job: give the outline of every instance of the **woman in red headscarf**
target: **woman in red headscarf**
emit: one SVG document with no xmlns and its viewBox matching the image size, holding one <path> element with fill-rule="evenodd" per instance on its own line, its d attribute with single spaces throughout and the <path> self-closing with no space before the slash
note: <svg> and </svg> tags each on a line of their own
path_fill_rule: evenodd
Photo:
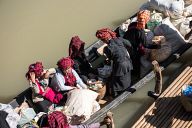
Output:
<svg viewBox="0 0 192 128">
<path fill-rule="evenodd" d="M 88 80 L 90 79 L 94 79 L 97 80 L 101 78 L 98 77 L 98 73 L 97 70 L 93 69 L 91 66 L 91 65 L 87 59 L 85 54 L 84 47 L 85 43 L 77 36 L 73 36 L 75 37 L 72 37 L 69 47 L 69 55 L 74 62 L 74 66 L 73 67 L 74 69 L 78 74 L 83 81 L 84 83 L 88 84 Z"/>
<path fill-rule="evenodd" d="M 111 113 L 106 113 L 108 114 L 104 117 L 103 121 L 96 123 L 88 124 L 86 125 L 80 123 L 82 123 L 81 120 L 84 121 L 84 117 L 83 116 L 79 117 L 75 117 L 80 119 L 76 119 L 76 122 L 79 124 L 77 125 L 72 125 L 68 122 L 67 118 L 68 117 L 61 112 L 59 111 L 55 111 L 49 114 L 50 115 L 45 114 L 39 119 L 37 123 L 40 127 L 47 128 L 102 128 L 100 127 L 106 125 L 106 126 L 111 128 L 115 128 L 115 127 L 112 115 Z M 77 122 L 78 120 L 79 122 Z"/>
<path fill-rule="evenodd" d="M 49 107 L 50 107 L 52 103 L 56 103 L 56 104 L 60 102 L 63 97 L 63 95 L 59 93 L 54 92 L 51 88 L 48 87 L 49 83 L 49 79 L 45 77 L 48 77 L 48 74 L 56 73 L 55 72 L 53 69 L 45 70 L 41 62 L 37 62 L 32 64 L 31 64 L 28 69 L 28 72 L 26 74 L 26 78 L 28 79 L 30 86 L 30 87 L 32 90 L 33 96 L 32 94 L 33 101 L 37 107 L 37 109 L 39 112 L 42 111 L 47 112 Z"/>
<path fill-rule="evenodd" d="M 124 45 L 124 41 L 126 41 L 121 38 L 116 37 L 116 33 L 111 30 L 107 28 L 103 28 L 105 29 L 101 29 L 96 32 L 96 37 L 101 40 L 105 43 L 109 45 L 104 48 L 104 55 L 109 59 L 113 61 L 112 77 L 111 81 L 110 86 L 112 89 L 112 96 L 115 97 L 121 94 L 121 93 L 129 88 L 131 84 L 131 75 L 132 65 L 130 57 L 128 52 Z"/>
<path fill-rule="evenodd" d="M 52 81 L 51 85 L 53 86 L 54 90 L 59 91 L 68 91 L 76 88 L 81 89 L 87 89 L 87 85 L 83 82 L 75 70 L 72 68 L 74 64 L 73 60 L 69 57 L 65 57 L 67 58 L 61 58 L 57 63 L 58 67 L 58 71 L 57 72 L 52 79 Z"/>
</svg>

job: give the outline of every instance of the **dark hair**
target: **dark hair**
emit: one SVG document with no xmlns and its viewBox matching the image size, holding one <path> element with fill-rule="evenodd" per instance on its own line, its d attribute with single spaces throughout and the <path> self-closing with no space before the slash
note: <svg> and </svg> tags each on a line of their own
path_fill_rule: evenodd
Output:
<svg viewBox="0 0 192 128">
<path fill-rule="evenodd" d="M 37 122 L 37 123 L 40 128 L 44 127 L 48 127 L 49 123 L 48 125 L 48 116 L 49 115 L 45 114 L 41 116 Z"/>
</svg>

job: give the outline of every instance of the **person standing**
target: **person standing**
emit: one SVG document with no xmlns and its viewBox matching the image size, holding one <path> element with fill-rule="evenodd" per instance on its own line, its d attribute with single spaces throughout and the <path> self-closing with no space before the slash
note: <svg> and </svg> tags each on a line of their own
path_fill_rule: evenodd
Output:
<svg viewBox="0 0 192 128">
<path fill-rule="evenodd" d="M 123 92 L 127 90 L 131 85 L 131 70 L 133 69 L 132 66 L 131 60 L 128 52 L 124 45 L 123 39 L 115 36 L 117 34 L 108 28 L 104 28 L 99 30 L 96 32 L 96 37 L 108 45 L 104 48 L 104 54 L 107 58 L 113 62 L 112 73 L 110 84 L 109 83 L 112 93 L 112 95 L 114 98 L 121 94 Z"/>
</svg>

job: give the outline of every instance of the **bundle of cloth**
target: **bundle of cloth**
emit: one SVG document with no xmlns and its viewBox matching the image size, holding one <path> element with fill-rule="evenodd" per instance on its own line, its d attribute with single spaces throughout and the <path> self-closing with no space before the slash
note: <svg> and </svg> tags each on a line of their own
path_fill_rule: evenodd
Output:
<svg viewBox="0 0 192 128">
<path fill-rule="evenodd" d="M 169 17 L 167 17 L 167 18 L 163 20 L 161 25 L 157 26 L 154 30 L 154 35 L 159 36 L 164 36 L 166 40 L 166 43 L 171 46 L 172 53 L 176 52 L 182 45 L 186 43 L 185 39 L 184 38 L 180 33 L 174 26 L 171 22 Z"/>
<path fill-rule="evenodd" d="M 100 106 L 96 100 L 99 94 L 91 90 L 86 89 L 80 90 L 82 89 L 76 89 L 69 92 L 68 91 L 68 96 L 67 100 L 65 104 L 65 113 L 67 116 L 71 116 L 75 115 L 80 116 L 84 115 L 85 117 L 85 121 L 89 119 L 91 115 L 100 109 Z"/>
<path fill-rule="evenodd" d="M 12 106 L 8 104 L 4 104 L 0 103 L 0 127 L 3 128 L 16 128 L 18 123 L 20 119 L 20 117 L 18 113 L 14 110 Z"/>
<path fill-rule="evenodd" d="M 162 13 L 166 16 L 170 16 L 169 15 L 174 18 L 178 18 L 182 16 L 183 15 L 184 5 L 184 1 L 182 0 L 148 0 L 146 3 L 141 6 L 140 10 L 156 10 Z"/>
<path fill-rule="evenodd" d="M 190 21 L 192 20 L 191 15 L 192 17 L 192 5 L 188 4 L 190 2 L 187 2 L 183 0 L 148 0 L 146 3 L 141 6 L 140 10 L 144 10 L 147 9 L 151 11 L 155 10 L 163 14 L 164 17 L 169 17 L 171 22 L 176 29 L 180 32 L 183 37 L 190 32 L 191 28 L 190 27 Z M 187 42 L 190 40 L 184 40 Z"/>
</svg>

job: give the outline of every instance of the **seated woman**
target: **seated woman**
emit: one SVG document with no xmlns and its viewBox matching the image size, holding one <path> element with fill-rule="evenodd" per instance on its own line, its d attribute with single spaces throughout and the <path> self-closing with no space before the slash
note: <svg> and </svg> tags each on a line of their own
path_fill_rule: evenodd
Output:
<svg viewBox="0 0 192 128">
<path fill-rule="evenodd" d="M 47 74 L 51 74 L 50 70 L 45 70 L 41 62 L 37 62 L 30 65 L 26 74 L 26 77 L 29 82 L 30 87 L 32 90 L 33 96 L 32 94 L 33 102 L 34 102 L 36 107 L 37 107 L 37 111 L 42 112 L 40 111 L 47 112 L 48 110 L 48 108 L 53 104 L 51 103 L 56 103 L 56 104 L 60 102 L 63 97 L 63 95 L 59 93 L 54 92 L 49 86 L 48 88 L 49 82 L 49 80 L 44 76 L 48 77 Z"/>
<path fill-rule="evenodd" d="M 103 121 L 95 123 L 89 124 L 83 124 L 71 125 L 67 118 L 67 116 L 63 114 L 63 113 L 59 111 L 55 111 L 55 112 L 48 114 L 50 115 L 45 115 L 40 118 L 38 122 L 38 125 L 41 127 L 59 128 L 100 128 L 105 125 L 108 127 L 106 128 L 115 128 L 115 126 L 112 113 L 110 112 L 109 111 L 105 117 L 104 117 Z M 79 120 L 83 120 L 83 117 L 78 117 L 82 119 Z M 79 123 L 81 123 L 80 121 Z"/>
<path fill-rule="evenodd" d="M 85 43 L 81 40 L 80 39 L 78 36 L 73 36 L 75 37 L 72 37 L 69 47 L 69 55 L 74 62 L 73 69 L 74 67 L 74 69 L 78 74 L 83 81 L 84 83 L 89 84 L 88 81 L 89 79 L 93 79 L 97 80 L 99 79 L 97 70 L 93 69 L 90 64 L 86 57 L 85 53 L 84 48 Z"/>
<path fill-rule="evenodd" d="M 87 85 L 83 82 L 75 70 L 72 68 L 74 64 L 73 60 L 69 57 L 65 57 L 67 58 L 61 58 L 57 63 L 58 67 L 57 74 L 56 72 L 52 79 L 51 84 L 51 85 L 54 89 L 55 90 L 59 92 L 60 91 L 68 91 L 74 89 L 87 89 Z"/>
</svg>

